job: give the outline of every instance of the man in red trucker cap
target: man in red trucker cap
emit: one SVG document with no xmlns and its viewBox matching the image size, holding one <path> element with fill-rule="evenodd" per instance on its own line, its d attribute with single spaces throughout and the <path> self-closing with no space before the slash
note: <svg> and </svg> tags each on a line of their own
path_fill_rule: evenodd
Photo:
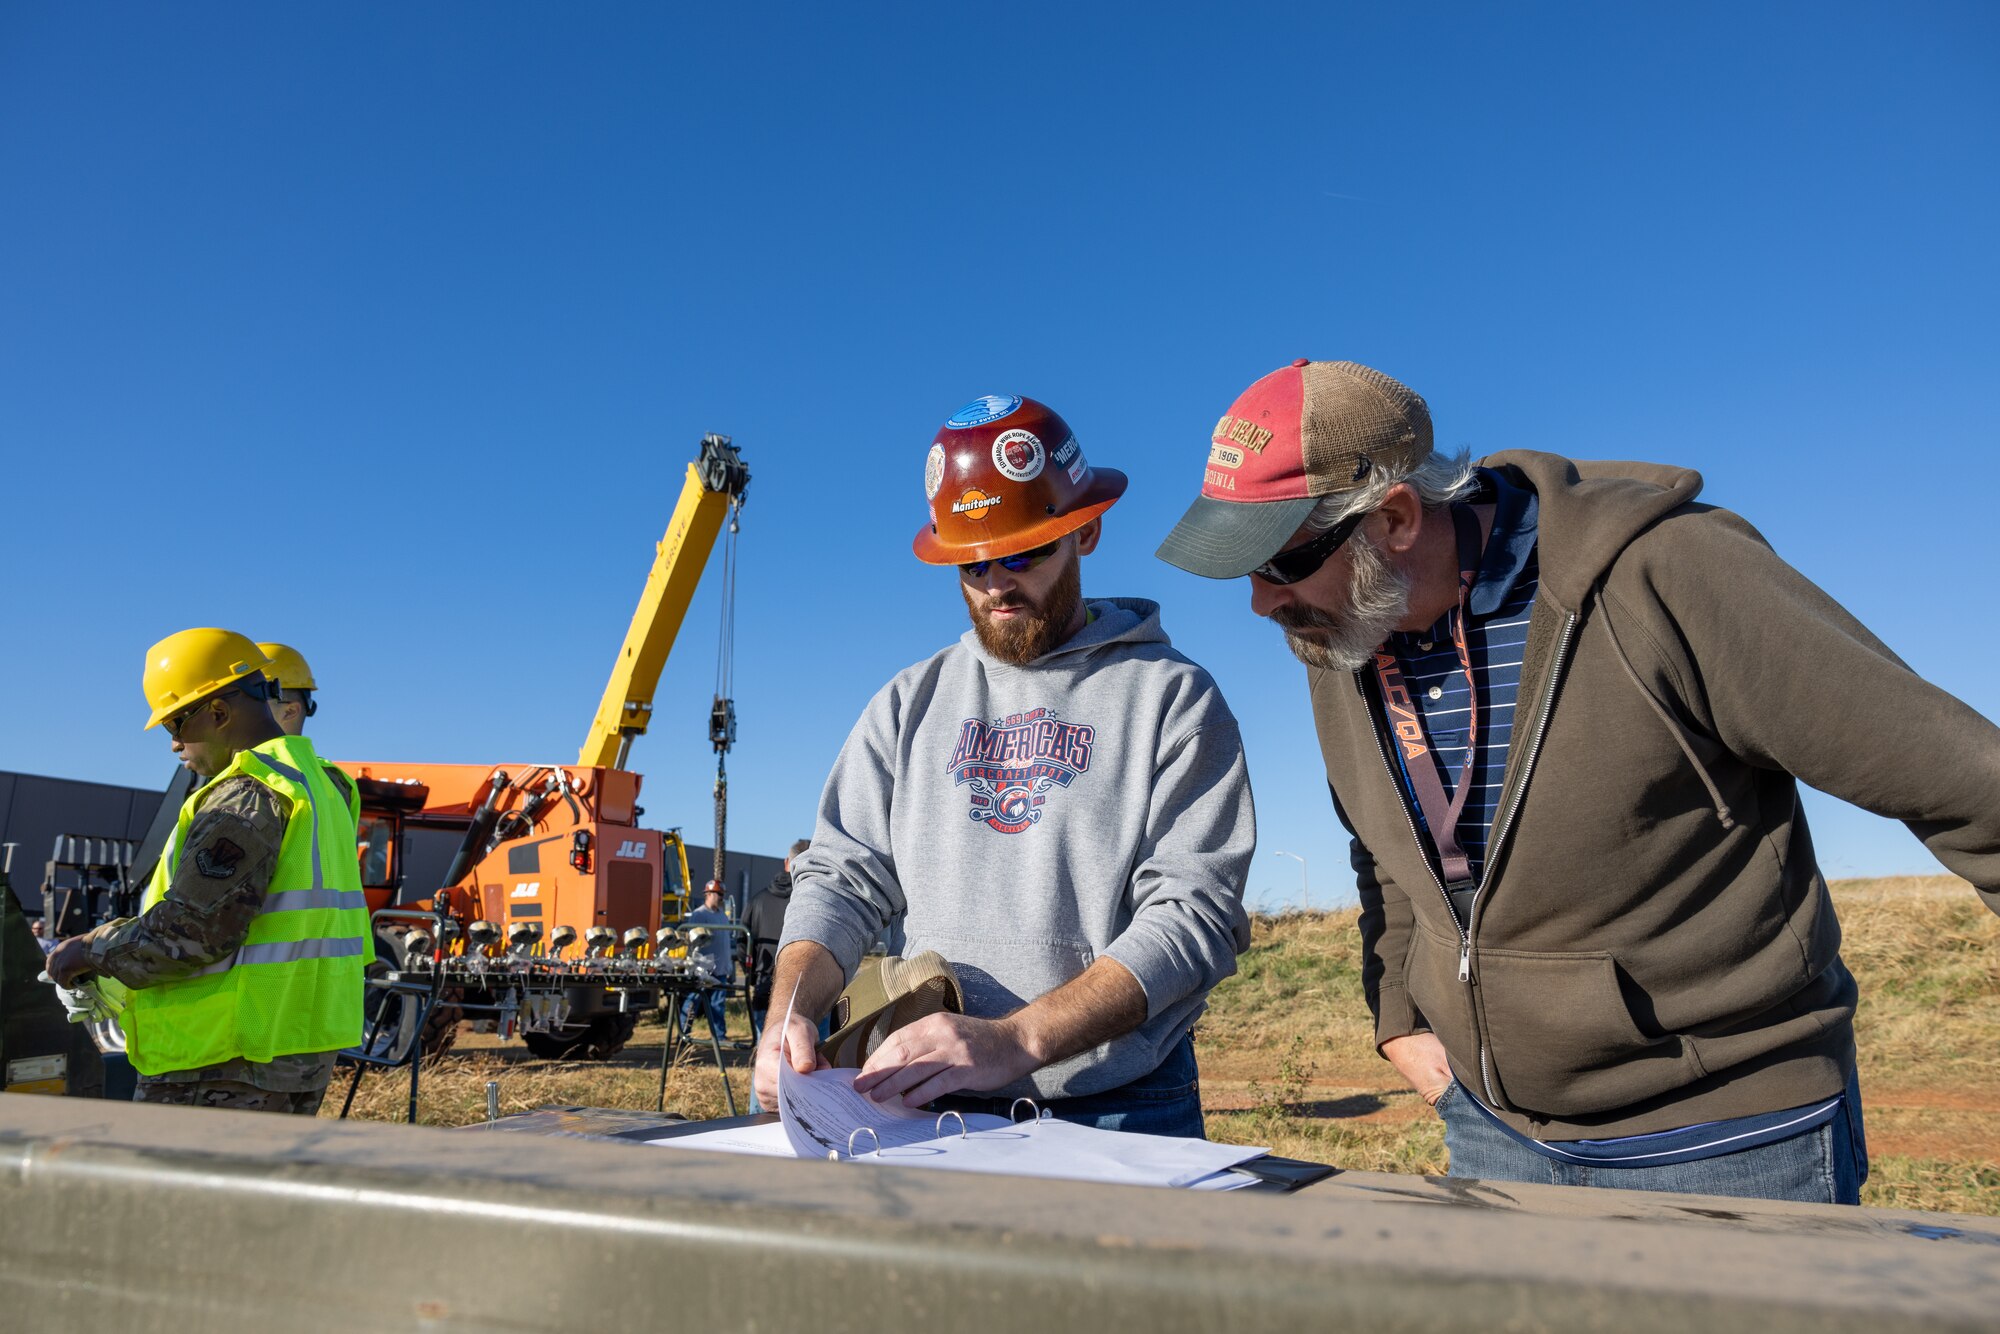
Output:
<svg viewBox="0 0 2000 1334">
<path fill-rule="evenodd" d="M 1918 676 L 1731 512 L 1696 502 L 1702 479 L 1687 469 L 1510 451 L 1473 463 L 1435 453 L 1425 400 L 1392 378 L 1357 363 L 1298 361 L 1253 383 L 1212 431 L 1202 493 L 1159 549 L 1160 557 L 1204 577 L 1248 579 L 1252 611 L 1276 621 L 1303 663 L 1335 812 L 1352 835 L 1368 998 L 1379 1050 L 1439 1112 L 1457 1176 L 1854 1203 L 1867 1169 L 1853 1035 L 1856 984 L 1840 959 L 1838 925 L 1798 801 L 1799 780 L 1909 825 L 1939 859 L 2000 908 L 2000 729 Z"/>
<path fill-rule="evenodd" d="M 954 569 L 972 624 L 962 639 L 894 677 L 868 705 L 833 767 L 809 845 L 797 858 L 754 1083 L 759 1102 L 773 1107 L 781 1060 L 806 1073 L 822 1064 L 816 1028 L 885 926 L 899 920 L 905 959 L 935 951 L 955 973 L 964 1013 L 930 1013 L 878 1038 L 854 1086 L 879 1101 L 1009 1115 L 1020 1096 L 1061 1118 L 1109 1129 L 1199 1137 L 1203 1128 L 1191 1031 L 1208 994 L 1250 942 L 1241 893 L 1255 841 L 1254 816 L 1238 727 L 1210 676 L 1171 647 L 1153 602 L 1082 597 L 1080 571 L 1127 479 L 1090 463 L 1063 418 L 1034 400 L 995 394 L 966 405 L 935 434 L 922 476 L 930 511 L 912 546 L 920 561 Z"/>
</svg>

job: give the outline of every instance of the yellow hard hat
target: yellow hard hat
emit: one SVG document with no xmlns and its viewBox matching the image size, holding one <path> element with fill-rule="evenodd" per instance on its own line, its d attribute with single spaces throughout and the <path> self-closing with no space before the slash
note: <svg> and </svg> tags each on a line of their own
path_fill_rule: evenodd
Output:
<svg viewBox="0 0 2000 1334">
<path fill-rule="evenodd" d="M 260 642 L 257 646 L 276 667 L 269 673 L 280 687 L 287 690 L 317 690 L 310 666 L 298 650 L 286 644 L 271 642 Z"/>
<path fill-rule="evenodd" d="M 146 730 L 156 726 L 175 713 L 237 681 L 277 670 L 261 648 L 242 634 L 218 628 L 193 628 L 173 634 L 153 645 L 148 652 L 141 687 L 151 711 Z"/>
</svg>

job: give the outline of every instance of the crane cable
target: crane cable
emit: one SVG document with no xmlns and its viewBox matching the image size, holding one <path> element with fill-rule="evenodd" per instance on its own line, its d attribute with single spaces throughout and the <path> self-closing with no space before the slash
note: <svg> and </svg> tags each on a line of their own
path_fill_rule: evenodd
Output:
<svg viewBox="0 0 2000 1334">
<path fill-rule="evenodd" d="M 733 697 L 736 573 L 741 500 L 732 498 L 728 525 L 724 534 L 720 597 L 720 617 L 714 698 L 711 711 L 710 738 L 718 757 L 714 790 L 715 820 L 712 878 L 719 888 L 725 885 L 727 791 L 726 756 L 735 739 L 736 724 Z"/>
</svg>

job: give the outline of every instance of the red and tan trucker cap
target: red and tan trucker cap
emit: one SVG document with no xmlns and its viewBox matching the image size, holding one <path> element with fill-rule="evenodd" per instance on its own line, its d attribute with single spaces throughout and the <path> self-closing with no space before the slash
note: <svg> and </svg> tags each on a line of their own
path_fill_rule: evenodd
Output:
<svg viewBox="0 0 2000 1334">
<path fill-rule="evenodd" d="M 1408 471 L 1430 455 L 1433 441 L 1431 419 L 1423 398 L 1388 375 L 1351 361 L 1323 362 L 1300 359 L 1259 379 L 1238 398 L 1214 429 L 1201 493 L 1155 553 L 1160 558 L 1198 575 L 1223 579 L 1243 577 L 1282 549 L 1321 498 L 1359 487 L 1382 465 Z"/>
</svg>

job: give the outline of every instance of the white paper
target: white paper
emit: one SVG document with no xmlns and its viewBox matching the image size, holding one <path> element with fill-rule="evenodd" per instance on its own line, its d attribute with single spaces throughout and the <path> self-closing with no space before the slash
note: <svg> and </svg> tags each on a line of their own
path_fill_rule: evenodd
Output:
<svg viewBox="0 0 2000 1334">
<path fill-rule="evenodd" d="M 1267 1148 L 1219 1144 L 1203 1140 L 1108 1131 L 1047 1118 L 1017 1125 L 981 1129 L 962 1137 L 952 1135 L 897 1147 L 888 1145 L 879 1153 L 856 1158 L 863 1162 L 1139 1185 L 1184 1186 L 1269 1152 Z"/>
<path fill-rule="evenodd" d="M 673 1148 L 686 1148 L 788 1158 L 796 1156 L 782 1123 L 774 1122 L 744 1127 L 734 1127 L 667 1137 L 646 1141 L 650 1144 Z"/>
<path fill-rule="evenodd" d="M 789 1158 L 797 1156 L 781 1120 L 760 1125 L 729 1128 L 655 1139 L 646 1142 L 657 1146 Z M 1203 1191 L 1229 1191 L 1257 1184 L 1258 1177 L 1226 1168 L 1184 1183 L 1187 1189 Z M 905 1153 L 895 1148 L 885 1154 L 877 1154 L 868 1147 L 867 1135 L 861 1135 L 858 1142 L 860 1160 L 902 1165 L 928 1165 L 933 1155 L 925 1153 Z M 988 1141 L 999 1137 L 994 1130 L 1029 1140 L 1034 1131 L 1026 1124 L 1009 1131 L 1001 1118 L 974 1117 L 974 1123 L 990 1121 L 995 1124 L 983 1127 L 980 1134 Z M 966 1146 L 962 1146 L 953 1164 L 962 1170 L 978 1170 L 966 1155 Z M 957 1121 L 946 1116 L 944 1141 L 957 1139 Z M 951 1158 L 949 1152 L 935 1157 Z M 1086 1179 L 1103 1179 L 1093 1174 Z"/>
<path fill-rule="evenodd" d="M 853 1090 L 856 1069 L 830 1069 L 799 1075 L 781 1052 L 778 1080 L 778 1112 L 788 1140 L 797 1156 L 811 1158 L 859 1156 L 883 1147 L 906 1145 L 937 1137 L 940 1116 L 903 1107 L 898 1099 L 883 1105 Z M 1008 1124 L 1003 1117 L 972 1115 L 964 1118 L 967 1129 Z M 796 1000 L 796 986 L 785 1015 L 787 1026 Z M 945 1117 L 944 1124 L 955 1131 L 959 1123 L 955 1117 Z"/>
<path fill-rule="evenodd" d="M 961 1119 L 957 1113 L 940 1114 L 902 1107 L 900 1102 L 878 1103 L 853 1089 L 858 1070 L 832 1068 L 803 1075 L 781 1066 L 778 1097 L 780 1116 L 792 1146 L 799 1156 L 824 1158 L 835 1152 L 842 1158 L 866 1156 L 883 1149 L 912 1145 L 959 1133 Z M 974 1113 L 962 1117 L 966 1131 L 1003 1129 L 1009 1124 L 1004 1117 Z"/>
<path fill-rule="evenodd" d="M 1225 1190 L 1251 1184 L 1254 1179 L 1227 1170 L 1269 1152 L 1266 1148 L 1217 1144 L 1204 1140 L 1105 1131 L 1047 1118 L 1017 1124 L 995 1115 L 926 1112 L 904 1108 L 898 1099 L 880 1104 L 853 1089 L 857 1071 L 833 1068 L 800 1075 L 781 1055 L 776 1101 L 785 1142 L 797 1157 L 842 1159 L 858 1162 L 1115 1183 Z M 723 1148 L 742 1143 L 744 1132 L 714 1132 L 654 1143 Z M 753 1148 L 736 1147 L 738 1152 L 774 1152 L 775 1137 L 763 1126 Z M 714 1136 L 714 1144 L 688 1144 Z"/>
</svg>

